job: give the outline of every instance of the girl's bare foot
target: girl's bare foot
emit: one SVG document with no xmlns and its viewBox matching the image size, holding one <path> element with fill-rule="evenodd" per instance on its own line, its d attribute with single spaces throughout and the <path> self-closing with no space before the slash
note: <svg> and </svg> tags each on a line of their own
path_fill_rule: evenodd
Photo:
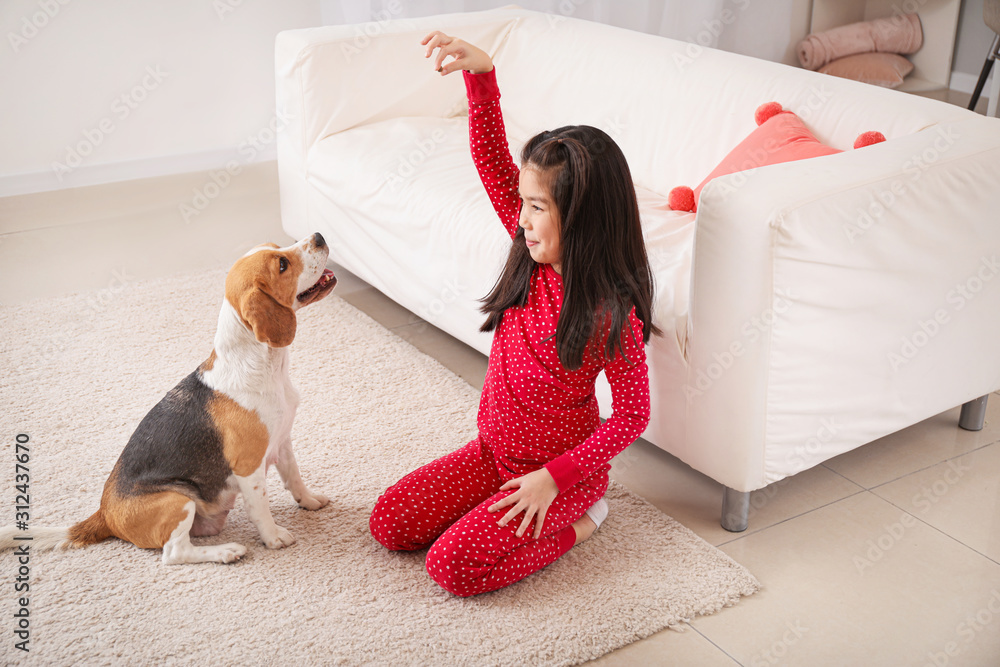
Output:
<svg viewBox="0 0 1000 667">
<path fill-rule="evenodd" d="M 576 533 L 576 539 L 573 546 L 575 546 L 590 537 L 597 528 L 597 524 L 585 513 L 581 518 L 576 521 L 572 525 Z"/>
<path fill-rule="evenodd" d="M 608 516 L 609 508 L 605 499 L 601 498 L 590 507 L 586 511 L 582 517 L 572 524 L 576 534 L 576 539 L 573 546 L 589 538 L 594 532 Z"/>
</svg>

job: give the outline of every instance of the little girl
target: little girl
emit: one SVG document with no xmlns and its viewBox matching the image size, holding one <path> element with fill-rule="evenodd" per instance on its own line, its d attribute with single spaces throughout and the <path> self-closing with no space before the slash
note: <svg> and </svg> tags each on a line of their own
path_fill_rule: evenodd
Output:
<svg viewBox="0 0 1000 667">
<path fill-rule="evenodd" d="M 651 322 L 652 279 L 643 242 L 633 183 L 623 153 L 608 135 L 590 126 L 568 126 L 536 135 L 523 147 L 520 171 L 512 161 L 505 136 L 493 63 L 485 51 L 436 31 L 423 39 L 427 58 L 438 48 L 435 67 L 443 75 L 462 69 L 468 95 L 471 151 L 477 170 L 496 211 L 513 240 L 504 270 L 482 308 L 487 317 L 482 331 L 495 331 L 478 413 L 478 437 L 460 449 L 405 476 L 379 498 L 370 518 L 371 535 L 390 550 L 415 550 L 431 545 L 426 562 L 428 573 L 443 588 L 462 597 L 500 589 L 548 565 L 591 535 L 607 514 L 606 491 L 611 460 L 644 432 L 649 420 L 649 387 L 644 345 L 657 329 Z M 613 394 L 613 415 L 602 426 L 594 390 L 595 378 L 604 369 Z"/>
</svg>

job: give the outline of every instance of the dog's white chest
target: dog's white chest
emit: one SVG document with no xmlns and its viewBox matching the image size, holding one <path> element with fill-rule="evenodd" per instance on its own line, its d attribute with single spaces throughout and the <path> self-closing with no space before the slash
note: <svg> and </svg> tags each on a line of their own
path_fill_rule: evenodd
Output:
<svg viewBox="0 0 1000 667">
<path fill-rule="evenodd" d="M 289 374 L 290 358 L 286 348 L 274 348 L 258 343 L 240 322 L 231 306 L 226 301 L 222 308 L 216 342 L 217 359 L 213 368 L 203 373 L 203 380 L 209 387 L 228 396 L 242 407 L 255 412 L 269 433 L 269 450 L 289 438 L 300 397 L 291 382 Z"/>
<path fill-rule="evenodd" d="M 295 415 L 299 402 L 299 395 L 291 382 L 288 371 L 289 359 L 287 350 L 272 350 L 274 354 L 279 354 L 283 357 L 276 366 L 271 389 L 273 393 L 271 403 L 274 407 L 274 414 L 266 418 L 265 424 L 268 428 L 270 436 L 267 459 L 272 459 L 271 455 L 275 447 L 289 440 Z"/>
</svg>

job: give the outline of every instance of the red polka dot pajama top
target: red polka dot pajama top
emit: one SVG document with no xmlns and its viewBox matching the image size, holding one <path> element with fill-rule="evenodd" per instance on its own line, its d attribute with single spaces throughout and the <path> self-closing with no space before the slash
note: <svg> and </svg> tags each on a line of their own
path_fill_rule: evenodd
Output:
<svg viewBox="0 0 1000 667">
<path fill-rule="evenodd" d="M 427 556 L 427 571 L 441 586 L 458 595 L 471 595 L 504 587 L 550 564 L 572 547 L 576 536 L 571 524 L 606 492 L 610 460 L 640 436 L 648 423 L 650 410 L 648 375 L 640 321 L 633 309 L 621 334 L 625 355 L 606 360 L 603 340 L 591 340 L 580 368 L 568 371 L 557 358 L 555 334 L 563 297 L 563 281 L 550 264 L 541 264 L 533 272 L 527 305 L 508 309 L 494 335 L 478 415 L 479 436 L 463 448 L 406 476 L 379 498 L 369 524 L 376 539 L 390 549 L 418 549 L 433 544 Z M 520 210 L 519 171 L 511 157 L 505 134 L 494 70 L 483 74 L 464 73 L 469 103 L 470 145 L 473 159 L 493 206 L 512 239 L 517 231 Z M 497 524 L 506 510 L 491 515 L 486 508 L 515 491 L 498 492 L 506 481 L 544 467 L 552 474 L 560 493 L 545 514 L 541 538 L 533 539 L 533 525 L 518 539 L 519 517 L 501 528 Z M 613 415 L 601 425 L 594 387 L 596 377 L 603 368 L 612 388 Z"/>
</svg>

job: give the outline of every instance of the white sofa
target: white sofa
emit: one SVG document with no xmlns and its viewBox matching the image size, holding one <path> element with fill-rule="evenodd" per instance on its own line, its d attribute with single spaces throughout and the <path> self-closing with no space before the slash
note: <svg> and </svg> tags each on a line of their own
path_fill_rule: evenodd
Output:
<svg viewBox="0 0 1000 667">
<path fill-rule="evenodd" d="M 431 29 L 441 29 L 487 49 L 494 57 L 512 153 L 537 131 L 572 123 L 599 126 L 616 139 L 630 163 L 642 211 L 645 238 L 657 281 L 656 320 L 665 333 L 648 346 L 653 415 L 644 437 L 726 486 L 723 524 L 736 531 L 745 527 L 749 492 L 963 403 L 985 411 L 985 396 L 1000 387 L 1000 265 L 1000 122 L 944 103 L 742 56 L 575 19 L 509 8 L 485 12 L 283 32 L 276 43 L 277 106 L 289 122 L 277 141 L 283 227 L 295 238 L 319 230 L 330 241 L 334 260 L 423 318 L 486 354 L 492 338 L 480 332 L 479 302 L 497 278 L 509 241 L 490 205 L 469 155 L 463 78 L 435 74 L 419 43 Z M 845 153 L 719 177 L 703 190 L 697 215 L 666 210 L 666 195 L 676 184 L 695 185 L 754 127 L 754 109 L 772 99 L 797 112 L 820 139 Z M 856 151 L 849 149 L 857 134 L 879 129 L 889 141 Z M 611 394 L 603 383 L 597 391 L 606 418 Z"/>
</svg>

